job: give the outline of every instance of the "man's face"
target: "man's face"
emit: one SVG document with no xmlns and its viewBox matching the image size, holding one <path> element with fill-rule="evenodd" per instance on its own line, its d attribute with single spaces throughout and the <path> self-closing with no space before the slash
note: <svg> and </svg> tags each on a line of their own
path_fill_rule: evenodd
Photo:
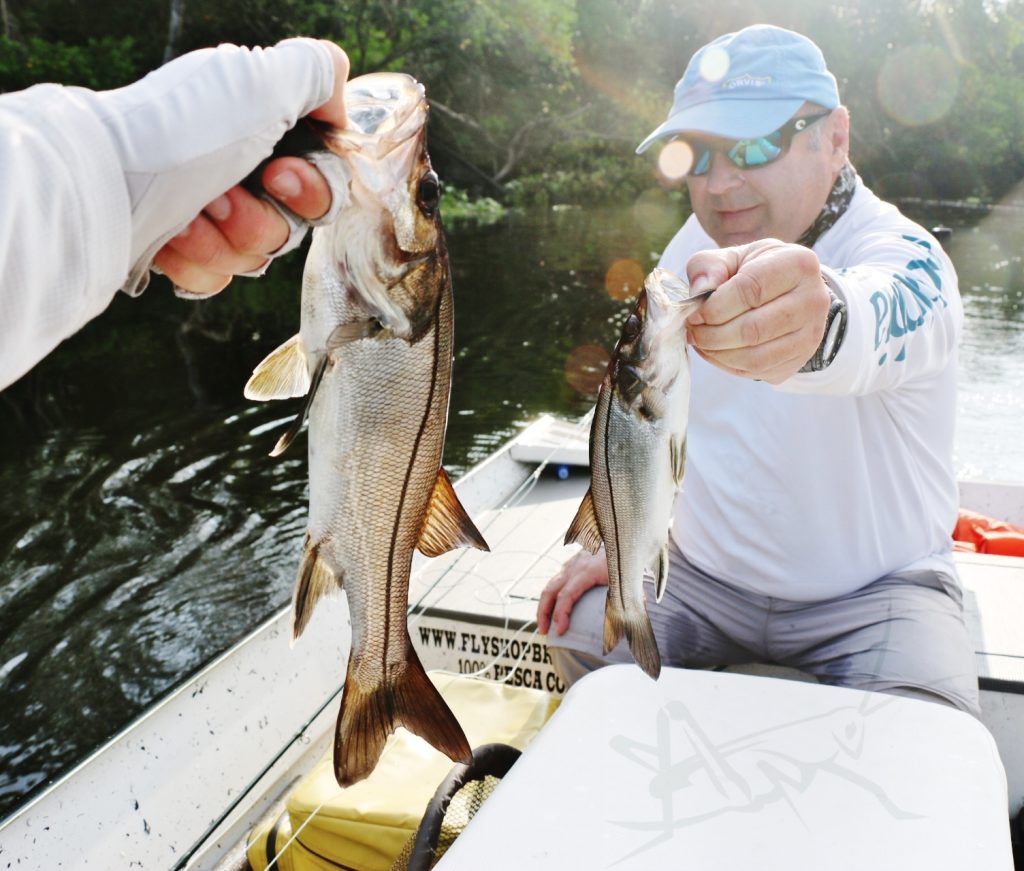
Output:
<svg viewBox="0 0 1024 871">
<path fill-rule="evenodd" d="M 739 169 L 720 151 L 713 152 L 710 169 L 702 176 L 687 176 L 691 205 L 703 228 L 720 247 L 744 244 L 764 238 L 774 238 L 784 242 L 795 242 L 809 227 L 823 208 L 835 179 L 846 159 L 848 147 L 848 116 L 841 106 L 809 129 L 793 136 L 788 152 L 778 159 L 762 167 Z M 733 142 L 715 137 L 695 134 L 687 137 L 687 142 L 728 149 Z M 796 116 L 809 115 L 819 110 L 806 104 Z"/>
</svg>

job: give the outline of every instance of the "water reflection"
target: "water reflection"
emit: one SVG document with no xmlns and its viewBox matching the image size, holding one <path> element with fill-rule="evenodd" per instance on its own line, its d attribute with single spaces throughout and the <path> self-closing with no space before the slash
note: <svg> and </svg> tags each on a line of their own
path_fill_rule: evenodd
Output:
<svg viewBox="0 0 1024 871">
<path fill-rule="evenodd" d="M 0 398 L 0 482 L 5 510 L 0 516 L 0 703 L 0 815 L 90 751 L 160 696 L 288 601 L 306 518 L 305 436 L 276 461 L 266 455 L 301 402 L 251 404 L 240 393 L 253 366 L 297 328 L 300 258 L 275 266 L 276 274 L 199 305 L 181 302 L 156 285 L 137 302 L 124 298 Z M 457 228 L 449 234 L 456 301 L 455 372 L 445 463 L 455 475 L 479 461 L 541 411 L 577 416 L 587 411 L 630 302 L 609 297 L 606 279 L 614 263 L 628 263 L 634 282 L 649 269 L 683 217 L 677 200 L 655 191 L 625 209 L 563 210 L 516 218 L 485 228 Z M 956 464 L 963 474 L 1024 481 L 1024 455 L 1018 436 L 1024 378 L 1024 278 L 1021 261 L 1024 215 L 1018 210 L 944 212 L 920 204 L 909 210 L 926 223 L 955 226 L 952 251 L 961 274 L 966 313 Z"/>
</svg>

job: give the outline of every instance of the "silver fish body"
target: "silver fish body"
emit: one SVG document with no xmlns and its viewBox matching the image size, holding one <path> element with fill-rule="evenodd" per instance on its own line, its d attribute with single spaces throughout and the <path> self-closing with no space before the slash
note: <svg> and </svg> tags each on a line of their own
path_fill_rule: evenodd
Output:
<svg viewBox="0 0 1024 871">
<path fill-rule="evenodd" d="M 673 502 L 683 476 L 690 381 L 684 321 L 704 300 L 689 300 L 687 283 L 660 267 L 648 276 L 636 306 L 626 322 L 599 392 L 590 437 L 591 486 L 566 536 L 566 543 L 577 541 L 594 553 L 604 544 L 609 578 L 604 627 L 604 651 L 609 652 L 625 634 L 634 659 L 654 679 L 660 674 L 661 660 L 645 603 L 643 580 L 647 573 L 655 577 L 657 599 L 663 594 L 668 570 L 667 546 Z"/>
<path fill-rule="evenodd" d="M 373 770 L 388 735 L 402 724 L 454 759 L 468 762 L 472 752 L 459 724 L 428 678 L 412 646 L 407 623 L 409 574 L 415 548 L 433 556 L 464 544 L 487 546 L 462 508 L 441 465 L 451 381 L 453 329 L 452 287 L 446 247 L 437 208 L 440 191 L 425 148 L 426 103 L 422 87 L 407 75 L 377 74 L 353 80 L 345 89 L 351 129 L 331 132 L 326 143 L 343 164 L 349 198 L 332 224 L 315 230 L 304 274 L 300 335 L 264 360 L 247 387 L 247 395 L 267 398 L 309 383 L 309 522 L 293 599 L 293 636 L 301 634 L 319 598 L 344 586 L 351 612 L 352 645 L 334 747 L 335 773 L 340 785 L 355 783 Z"/>
</svg>

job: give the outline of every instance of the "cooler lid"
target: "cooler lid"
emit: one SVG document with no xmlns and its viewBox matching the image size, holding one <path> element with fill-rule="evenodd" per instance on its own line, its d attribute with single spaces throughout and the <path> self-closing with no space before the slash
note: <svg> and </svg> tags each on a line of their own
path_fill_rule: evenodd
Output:
<svg viewBox="0 0 1024 871">
<path fill-rule="evenodd" d="M 974 868 L 1012 871 L 1005 774 L 992 737 L 975 718 L 942 705 L 867 692 L 755 676 L 665 668 L 656 683 L 632 664 L 603 668 L 574 685 L 555 714 L 439 864 L 439 869 L 651 869 L 666 868 L 777 869 Z"/>
</svg>

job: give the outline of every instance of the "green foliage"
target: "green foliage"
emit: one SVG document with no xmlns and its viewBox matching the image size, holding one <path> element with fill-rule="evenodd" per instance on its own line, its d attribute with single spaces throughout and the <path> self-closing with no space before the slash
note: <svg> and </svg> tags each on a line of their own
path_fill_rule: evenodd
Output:
<svg viewBox="0 0 1024 871">
<path fill-rule="evenodd" d="M 78 85 L 94 89 L 109 89 L 124 85 L 139 77 L 145 71 L 140 68 L 134 39 L 130 37 L 106 37 L 90 38 L 82 45 L 67 45 L 61 42 L 54 42 L 38 37 L 30 37 L 23 41 L 15 41 L 6 37 L 0 37 L 0 91 L 20 90 L 38 82 L 55 82 Z"/>
<path fill-rule="evenodd" d="M 631 195 L 653 181 L 652 160 L 632 154 L 635 144 L 664 119 L 675 84 L 692 52 L 715 36 L 754 23 L 772 23 L 803 31 L 822 47 L 853 120 L 851 156 L 862 175 L 883 194 L 944 198 L 1007 196 L 1024 173 L 1024 0 L 923 0 L 894 4 L 886 0 L 717 0 L 712 4 L 666 0 L 388 0 L 188 0 L 178 51 L 219 43 L 268 44 L 298 33 L 336 39 L 350 54 L 353 75 L 384 69 L 408 71 L 426 84 L 432 105 L 430 149 L 441 176 L 461 190 L 521 203 L 591 202 Z M 11 90 L 39 81 L 60 81 L 101 88 L 122 84 L 160 63 L 167 40 L 167 0 L 119 3 L 108 0 L 4 0 L 9 14 L 0 43 L 0 88 Z M 448 215 L 455 218 L 465 207 L 453 198 Z"/>
<path fill-rule="evenodd" d="M 506 214 L 507 210 L 500 202 L 488 197 L 480 197 L 472 200 L 466 191 L 446 185 L 443 190 L 441 205 L 441 213 L 446 224 L 450 225 L 465 221 L 470 221 L 480 224 L 486 225 L 494 223 L 502 219 Z"/>
</svg>

